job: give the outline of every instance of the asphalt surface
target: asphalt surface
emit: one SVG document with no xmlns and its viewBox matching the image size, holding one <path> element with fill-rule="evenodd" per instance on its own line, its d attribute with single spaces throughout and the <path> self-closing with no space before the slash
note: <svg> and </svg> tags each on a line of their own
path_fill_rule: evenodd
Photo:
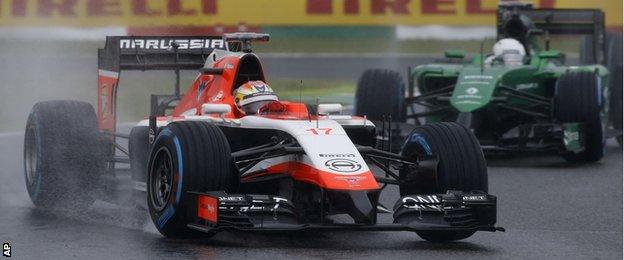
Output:
<svg viewBox="0 0 624 260">
<path fill-rule="evenodd" d="M 18 134 L 1 134 L 0 139 L 1 156 L 0 181 L 0 242 L 11 243 L 13 256 L 18 259 L 44 258 L 51 259 L 82 258 L 96 259 L 113 258 L 148 259 L 169 257 L 184 258 L 250 258 L 254 259 L 311 258 L 390 258 L 394 259 L 439 258 L 548 259 L 622 259 L 622 150 L 616 143 L 610 142 L 607 148 L 608 154 L 601 162 L 587 165 L 571 165 L 556 157 L 533 157 L 497 159 L 489 162 L 490 193 L 498 196 L 498 225 L 508 229 L 505 233 L 480 232 L 465 241 L 446 244 L 433 244 L 423 241 L 411 232 L 330 232 L 324 233 L 308 232 L 269 234 L 221 233 L 210 239 L 179 240 L 167 239 L 159 235 L 144 214 L 138 221 L 132 210 L 98 201 L 88 212 L 72 213 L 45 212 L 34 208 L 26 193 L 21 162 L 22 135 Z M 383 193 L 382 203 L 391 208 L 398 195 L 396 189 L 389 189 Z M 381 220 L 390 221 L 391 216 L 385 214 Z"/>
</svg>

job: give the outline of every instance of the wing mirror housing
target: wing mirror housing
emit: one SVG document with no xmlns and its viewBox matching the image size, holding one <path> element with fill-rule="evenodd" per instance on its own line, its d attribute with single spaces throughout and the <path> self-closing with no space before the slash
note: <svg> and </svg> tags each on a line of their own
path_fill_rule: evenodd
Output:
<svg viewBox="0 0 624 260">
<path fill-rule="evenodd" d="M 317 110 L 319 115 L 328 115 L 334 113 L 338 113 L 338 114 L 342 113 L 342 105 L 340 104 L 319 104 Z"/>
<path fill-rule="evenodd" d="M 231 112 L 231 106 L 226 104 L 203 104 L 201 107 L 201 113 L 202 115 L 211 114 L 218 114 L 222 117 L 226 114 Z"/>
<path fill-rule="evenodd" d="M 444 54 L 446 58 L 453 59 L 464 59 L 466 54 L 465 51 L 461 50 L 445 50 Z"/>
</svg>

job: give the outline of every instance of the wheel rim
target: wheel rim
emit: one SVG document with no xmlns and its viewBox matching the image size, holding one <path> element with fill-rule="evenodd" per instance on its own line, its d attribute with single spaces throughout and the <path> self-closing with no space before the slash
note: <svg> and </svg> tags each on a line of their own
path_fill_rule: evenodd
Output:
<svg viewBox="0 0 624 260">
<path fill-rule="evenodd" d="M 152 204 L 157 211 L 161 211 L 166 207 L 171 195 L 173 178 L 173 166 L 171 154 L 166 147 L 162 147 L 156 153 L 150 172 L 150 185 L 151 191 L 150 196 Z"/>
<path fill-rule="evenodd" d="M 37 160 L 36 141 L 36 137 L 34 127 L 29 126 L 26 131 L 25 136 L 24 157 L 25 173 L 26 179 L 28 186 L 32 186 L 37 178 Z"/>
</svg>

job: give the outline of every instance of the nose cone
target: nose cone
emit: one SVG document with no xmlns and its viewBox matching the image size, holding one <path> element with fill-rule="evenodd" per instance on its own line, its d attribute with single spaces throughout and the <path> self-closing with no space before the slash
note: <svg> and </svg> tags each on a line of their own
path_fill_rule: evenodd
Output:
<svg viewBox="0 0 624 260">
<path fill-rule="evenodd" d="M 376 206 L 378 201 L 379 191 L 328 191 L 328 196 L 332 206 L 347 213 L 354 221 L 354 223 L 363 224 L 376 224 L 377 207 Z"/>
<path fill-rule="evenodd" d="M 497 74 L 495 70 L 489 69 L 483 72 L 479 69 L 466 69 L 459 77 L 451 98 L 451 105 L 460 112 L 471 112 L 480 108 L 488 104 L 491 100 L 497 81 Z"/>
</svg>

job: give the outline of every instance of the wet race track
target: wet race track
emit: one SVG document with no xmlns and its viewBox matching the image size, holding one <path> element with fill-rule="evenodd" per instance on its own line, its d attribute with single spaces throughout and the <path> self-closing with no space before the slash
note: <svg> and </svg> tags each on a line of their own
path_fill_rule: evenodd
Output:
<svg viewBox="0 0 624 260">
<path fill-rule="evenodd" d="M 60 259 L 73 258 L 87 259 L 129 258 L 134 259 L 176 257 L 181 258 L 251 258 L 255 259 L 312 258 L 364 258 L 406 259 L 442 257 L 461 258 L 526 259 L 530 258 L 583 259 L 591 258 L 622 259 L 622 149 L 614 141 L 608 143 L 606 156 L 601 162 L 587 165 L 570 165 L 558 157 L 499 158 L 489 161 L 489 179 L 490 193 L 498 196 L 498 225 L 508 229 L 505 233 L 480 232 L 465 241 L 446 244 L 433 244 L 426 242 L 409 232 L 329 232 L 325 233 L 307 232 L 276 234 L 221 233 L 210 239 L 178 240 L 167 239 L 158 234 L 145 214 L 137 221 L 134 211 L 98 201 L 88 212 L 77 214 L 43 212 L 35 209 L 29 199 L 25 188 L 22 165 L 22 135 L 18 133 L 0 134 L 0 216 L 0 242 L 9 242 L 12 247 L 12 254 L 15 259 L 32 258 Z M 304 68 L 283 68 L 276 62 L 268 67 L 271 74 L 298 77 Z M 76 67 L 76 76 L 91 83 L 94 75 L 93 67 Z M 398 196 L 397 190 L 389 189 L 382 194 L 382 203 L 390 208 Z M 357 77 L 368 61 L 350 60 L 354 67 L 350 73 Z M 400 69 L 415 61 L 407 59 L 393 62 L 389 67 Z M 307 61 L 309 71 L 327 66 Z M 386 213 L 381 220 L 389 221 L 392 217 Z M 18 76 L 2 74 L 4 79 Z M 303 64 L 304 60 L 294 60 Z"/>
<path fill-rule="evenodd" d="M 370 232 L 360 233 L 338 232 L 321 233 L 309 232 L 290 234 L 262 234 L 220 233 L 211 239 L 173 240 L 161 237 L 144 215 L 145 225 L 134 219 L 134 211 L 97 201 L 90 211 L 80 215 L 44 212 L 35 209 L 26 193 L 21 165 L 21 149 L 4 149 L 10 147 L 21 147 L 21 136 L 3 136 L 0 140 L 3 149 L 0 191 L 0 241 L 11 243 L 13 254 L 17 259 L 24 258 L 142 258 L 176 257 L 193 258 L 238 258 L 243 257 L 267 259 L 296 258 L 410 258 L 422 256 L 428 257 L 477 258 L 596 258 L 622 259 L 622 149 L 614 143 L 608 145 L 609 155 L 600 163 L 581 166 L 568 165 L 557 157 L 506 159 L 491 160 L 489 170 L 490 192 L 498 196 L 498 225 L 506 227 L 507 233 L 491 233 L 481 232 L 462 242 L 438 245 L 424 242 L 411 232 Z M 381 201 L 386 205 L 393 205 L 398 192 L 394 190 L 386 190 Z M 392 217 L 384 214 L 383 218 L 387 221 Z"/>
</svg>

